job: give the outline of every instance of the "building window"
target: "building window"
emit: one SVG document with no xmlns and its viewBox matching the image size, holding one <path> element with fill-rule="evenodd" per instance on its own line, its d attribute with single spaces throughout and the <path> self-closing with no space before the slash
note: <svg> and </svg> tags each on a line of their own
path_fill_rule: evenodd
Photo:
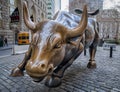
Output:
<svg viewBox="0 0 120 92">
<path fill-rule="evenodd" d="M 39 4 L 39 0 L 38 1 L 38 6 Z"/>
<path fill-rule="evenodd" d="M 0 19 L 2 19 L 2 7 L 0 5 Z"/>
<path fill-rule="evenodd" d="M 41 8 L 42 6 L 42 0 L 41 2 Z"/>
<path fill-rule="evenodd" d="M 48 19 L 51 19 L 51 17 L 48 17 Z"/>
<path fill-rule="evenodd" d="M 53 9 L 50 7 L 48 7 L 48 9 Z"/>
<path fill-rule="evenodd" d="M 44 8 L 44 3 L 43 5 L 43 10 Z"/>
<path fill-rule="evenodd" d="M 0 28 L 2 28 L 2 20 L 0 18 Z"/>
<path fill-rule="evenodd" d="M 48 3 L 48 5 L 51 5 L 51 3 Z"/>
<path fill-rule="evenodd" d="M 48 11 L 48 15 L 51 15 L 50 11 L 49 13 Z"/>
</svg>

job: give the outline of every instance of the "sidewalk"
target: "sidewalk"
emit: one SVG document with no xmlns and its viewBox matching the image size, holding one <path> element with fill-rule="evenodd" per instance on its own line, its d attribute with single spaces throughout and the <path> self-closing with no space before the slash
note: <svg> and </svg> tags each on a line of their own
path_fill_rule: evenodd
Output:
<svg viewBox="0 0 120 92">
<path fill-rule="evenodd" d="M 0 47 L 0 51 L 5 50 L 12 49 L 12 45 L 7 45 L 9 46 Z"/>
<path fill-rule="evenodd" d="M 9 49 L 13 49 L 14 48 L 14 54 L 18 54 L 25 53 L 28 49 L 29 45 L 14 45 L 14 46 L 13 48 L 13 45 L 7 45 L 9 46 L 0 47 L 0 51 L 8 50 Z"/>
</svg>

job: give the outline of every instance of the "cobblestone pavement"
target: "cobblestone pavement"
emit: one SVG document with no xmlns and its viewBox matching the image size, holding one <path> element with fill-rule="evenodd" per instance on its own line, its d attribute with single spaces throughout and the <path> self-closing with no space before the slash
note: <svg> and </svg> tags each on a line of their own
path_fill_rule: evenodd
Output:
<svg viewBox="0 0 120 92">
<path fill-rule="evenodd" d="M 89 57 L 88 52 L 86 56 L 83 55 L 83 54 L 79 56 L 79 57 L 72 65 L 72 66 L 67 69 L 64 76 L 62 85 L 56 88 L 47 88 L 44 84 L 44 80 L 40 83 L 34 83 L 30 77 L 25 72 L 25 76 L 21 77 L 10 77 L 9 75 L 12 69 L 13 68 L 19 64 L 22 60 L 24 56 L 24 54 L 0 58 L 0 92 L 120 92 L 120 46 L 117 46 L 117 50 L 113 52 L 113 58 L 109 58 L 109 51 L 107 50 L 103 50 L 103 48 L 99 47 L 97 51 L 96 57 L 97 67 L 96 69 L 89 69 L 86 67 L 89 59 Z"/>
</svg>

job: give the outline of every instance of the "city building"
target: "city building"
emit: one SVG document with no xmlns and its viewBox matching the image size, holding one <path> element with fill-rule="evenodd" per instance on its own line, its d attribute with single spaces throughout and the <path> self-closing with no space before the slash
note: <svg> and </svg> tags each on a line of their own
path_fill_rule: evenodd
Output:
<svg viewBox="0 0 120 92">
<path fill-rule="evenodd" d="M 61 0 L 55 0 L 55 13 L 60 10 L 61 10 Z"/>
<path fill-rule="evenodd" d="M 91 12 L 97 10 L 95 9 L 99 9 L 100 11 L 98 15 L 94 16 L 98 22 L 99 24 L 99 30 L 100 38 L 109 39 L 120 39 L 120 15 L 119 17 L 120 13 L 120 12 L 116 11 L 116 9 L 108 9 L 104 10 L 104 1 L 106 0 L 69 0 L 69 12 L 76 14 L 74 11 L 77 7 L 79 9 L 83 9 L 83 5 L 86 4 L 87 4 L 88 10 L 88 12 Z"/>
<path fill-rule="evenodd" d="M 52 19 L 54 15 L 55 9 L 55 0 L 47 0 L 47 17 L 48 19 Z"/>
<path fill-rule="evenodd" d="M 88 11 L 90 11 L 90 12 L 95 10 L 98 9 L 102 9 L 103 7 L 103 0 L 69 0 L 69 11 L 73 13 L 75 13 L 74 10 L 77 9 L 83 9 L 83 7 L 86 3 L 87 5 Z"/>
<path fill-rule="evenodd" d="M 116 11 L 118 10 L 112 9 L 105 9 L 107 10 L 102 10 L 99 15 L 101 15 L 97 17 L 97 19 L 99 22 L 100 36 L 105 39 L 120 39 L 120 12 Z"/>
<path fill-rule="evenodd" d="M 9 38 L 8 39 L 9 42 L 12 37 L 12 32 L 13 31 L 9 30 L 9 0 L 0 0 L 0 40 L 4 40 L 5 37 Z"/>
<path fill-rule="evenodd" d="M 17 34 L 21 31 L 29 31 L 29 29 L 27 29 L 24 23 L 23 18 L 23 3 L 21 2 L 26 1 L 28 5 L 28 9 L 30 13 L 30 17 L 32 21 L 37 22 L 41 21 L 45 19 L 47 19 L 47 1 L 45 0 L 0 0 L 0 39 L 5 39 L 3 38 L 7 37 L 8 41 L 9 44 L 13 44 L 13 40 L 15 40 L 16 42 L 17 38 Z"/>
</svg>

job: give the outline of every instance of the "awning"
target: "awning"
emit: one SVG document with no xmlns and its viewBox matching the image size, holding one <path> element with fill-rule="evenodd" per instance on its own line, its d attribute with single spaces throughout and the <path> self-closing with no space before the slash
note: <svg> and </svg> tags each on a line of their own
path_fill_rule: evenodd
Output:
<svg viewBox="0 0 120 92">
<path fill-rule="evenodd" d="M 19 22 L 19 11 L 17 7 L 10 16 L 11 20 L 11 23 L 18 22 Z"/>
</svg>

